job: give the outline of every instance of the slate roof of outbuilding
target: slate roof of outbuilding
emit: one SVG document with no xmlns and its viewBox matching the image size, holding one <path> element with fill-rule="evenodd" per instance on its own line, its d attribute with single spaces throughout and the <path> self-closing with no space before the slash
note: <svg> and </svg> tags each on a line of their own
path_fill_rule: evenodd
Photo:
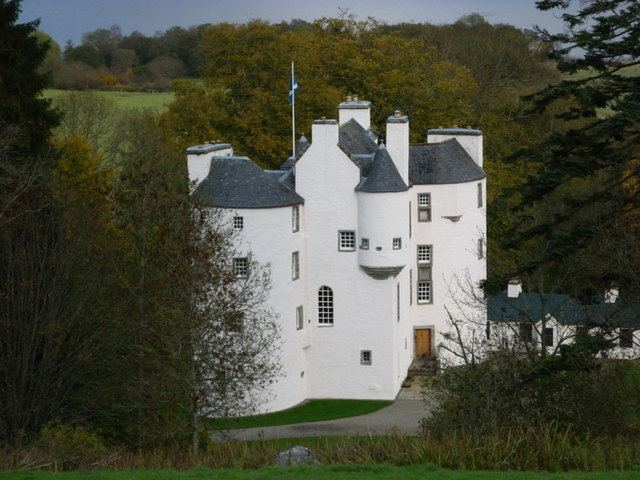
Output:
<svg viewBox="0 0 640 480">
<path fill-rule="evenodd" d="M 304 199 L 279 180 L 279 175 L 276 171 L 266 172 L 256 165 L 247 157 L 217 157 L 213 156 L 209 174 L 196 188 L 192 194 L 195 201 L 200 204 L 218 207 L 239 208 L 265 208 L 295 205 L 304 203 Z"/>
<path fill-rule="evenodd" d="M 626 302 L 606 303 L 602 301 L 586 304 L 582 304 L 568 295 L 562 294 L 542 294 L 533 292 L 525 293 L 520 293 L 518 297 L 509 298 L 505 291 L 498 295 L 490 296 L 488 300 L 487 310 L 488 320 L 492 322 L 511 322 L 516 323 L 531 322 L 535 323 L 541 321 L 548 315 L 554 317 L 560 324 L 571 325 L 622 327 L 640 329 L 640 305 L 636 302 Z"/>
<path fill-rule="evenodd" d="M 368 169 L 368 174 L 362 180 L 356 189 L 358 191 L 374 193 L 391 192 L 398 192 L 407 190 L 407 186 L 399 173 L 384 144 L 381 144 L 376 151 L 372 164 Z"/>
<path fill-rule="evenodd" d="M 486 177 L 486 173 L 470 156 L 457 140 L 451 139 L 442 142 L 409 146 L 409 179 L 412 184 L 426 185 L 431 184 L 451 184 L 475 181 Z"/>
</svg>

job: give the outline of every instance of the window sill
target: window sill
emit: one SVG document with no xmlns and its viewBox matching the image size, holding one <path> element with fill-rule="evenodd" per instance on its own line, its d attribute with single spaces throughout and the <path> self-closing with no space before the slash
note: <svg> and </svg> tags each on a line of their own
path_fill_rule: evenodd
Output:
<svg viewBox="0 0 640 480">
<path fill-rule="evenodd" d="M 323 328 L 333 327 L 335 325 L 331 324 L 319 324 L 321 323 L 317 324 L 318 327 Z"/>
</svg>

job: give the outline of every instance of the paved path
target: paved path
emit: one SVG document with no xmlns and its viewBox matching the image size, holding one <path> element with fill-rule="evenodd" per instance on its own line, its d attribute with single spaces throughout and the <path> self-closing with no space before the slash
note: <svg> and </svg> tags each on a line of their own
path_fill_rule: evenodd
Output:
<svg viewBox="0 0 640 480">
<path fill-rule="evenodd" d="M 266 439 L 331 436 L 383 435 L 395 430 L 407 435 L 416 435 L 420 420 L 426 416 L 429 412 L 428 404 L 424 400 L 406 399 L 398 399 L 391 405 L 372 413 L 360 416 L 333 420 L 290 425 L 242 429 L 214 433 L 214 440 L 219 441 L 257 440 Z"/>
</svg>

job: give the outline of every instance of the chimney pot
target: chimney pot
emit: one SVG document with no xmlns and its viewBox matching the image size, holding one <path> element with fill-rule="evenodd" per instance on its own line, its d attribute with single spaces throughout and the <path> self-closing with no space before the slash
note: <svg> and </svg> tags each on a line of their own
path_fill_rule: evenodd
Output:
<svg viewBox="0 0 640 480">
<path fill-rule="evenodd" d="M 453 128 L 458 128 L 458 126 L 459 125 L 455 124 L 454 123 Z"/>
<path fill-rule="evenodd" d="M 441 125 L 437 128 L 442 129 L 443 129 L 443 126 Z"/>
<path fill-rule="evenodd" d="M 394 116 L 397 117 L 398 117 L 402 116 L 402 112 L 399 110 L 395 110 L 394 112 Z"/>
<path fill-rule="evenodd" d="M 348 96 L 347 94 L 346 100 L 347 102 L 351 102 L 352 100 L 352 96 L 350 93 Z"/>
<path fill-rule="evenodd" d="M 472 129 L 472 126 L 468 125 L 467 128 L 468 129 Z"/>
<path fill-rule="evenodd" d="M 358 102 L 358 95 L 356 94 L 353 95 L 353 100 L 354 102 Z"/>
<path fill-rule="evenodd" d="M 326 116 L 322 116 L 321 119 L 322 120 L 326 120 Z"/>
</svg>

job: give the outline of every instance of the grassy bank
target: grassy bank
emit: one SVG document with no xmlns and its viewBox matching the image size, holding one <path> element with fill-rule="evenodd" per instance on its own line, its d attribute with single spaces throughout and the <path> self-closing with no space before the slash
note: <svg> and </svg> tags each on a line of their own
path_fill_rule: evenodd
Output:
<svg viewBox="0 0 640 480">
<path fill-rule="evenodd" d="M 286 410 L 260 415 L 236 418 L 220 419 L 212 421 L 210 427 L 223 430 L 285 425 L 344 418 L 368 414 L 390 405 L 391 401 L 371 400 L 312 400 L 305 403 Z"/>
<path fill-rule="evenodd" d="M 271 468 L 256 470 L 244 470 L 230 469 L 220 470 L 198 469 L 188 471 L 154 470 L 106 471 L 89 471 L 54 473 L 41 471 L 35 472 L 23 472 L 17 471 L 0 473 L 0 479 L 15 480 L 171 480 L 202 480 L 206 479 L 225 480 L 271 480 L 281 479 L 296 480 L 300 479 L 329 480 L 367 480 L 371 479 L 388 480 L 422 480 L 427 479 L 450 480 L 530 480 L 538 479 L 551 480 L 628 480 L 640 478 L 640 471 L 614 472 L 616 471 L 551 473 L 525 472 L 459 471 L 438 469 L 428 465 L 397 467 L 387 465 L 353 466 L 330 465 L 330 466 L 283 468 Z"/>
<path fill-rule="evenodd" d="M 99 91 L 94 91 L 99 95 L 114 101 L 116 106 L 124 110 L 139 109 L 150 109 L 160 111 L 164 110 L 173 99 L 173 94 L 169 92 L 146 93 L 138 92 Z M 44 91 L 44 98 L 54 98 L 72 92 L 68 90 L 48 89 Z"/>
</svg>

